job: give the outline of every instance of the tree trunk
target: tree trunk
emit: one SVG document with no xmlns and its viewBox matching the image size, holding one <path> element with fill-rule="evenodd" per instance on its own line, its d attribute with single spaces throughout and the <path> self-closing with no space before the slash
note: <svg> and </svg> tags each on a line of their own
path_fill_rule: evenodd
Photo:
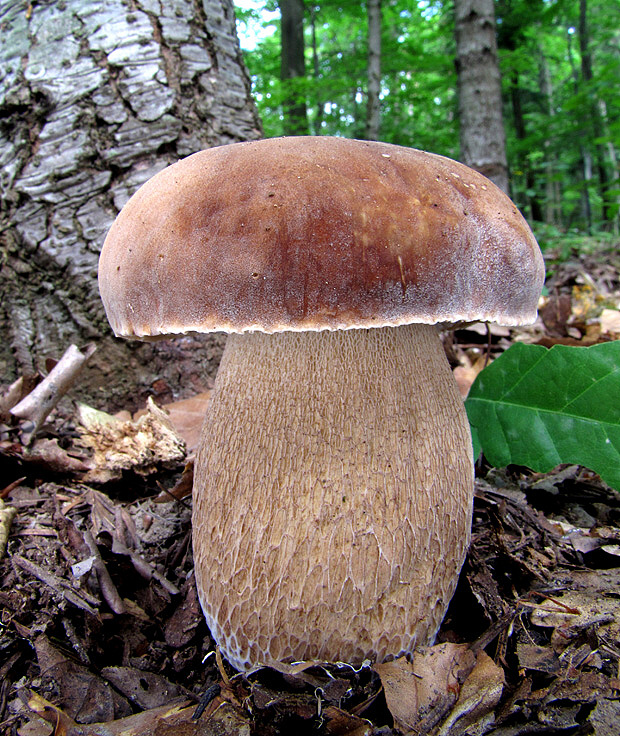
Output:
<svg viewBox="0 0 620 736">
<path fill-rule="evenodd" d="M 309 131 L 308 126 L 307 108 L 304 90 L 298 84 L 299 80 L 304 81 L 306 72 L 305 61 L 304 20 L 304 0 L 278 0 L 281 13 L 281 79 L 283 83 L 285 99 L 283 103 L 284 123 L 284 135 L 307 135 Z"/>
<path fill-rule="evenodd" d="M 488 177 L 502 189 L 508 192 L 508 174 L 505 150 L 505 141 L 502 114 L 501 81 L 498 61 L 493 0 L 455 0 L 456 65 L 458 82 L 461 156 L 465 163 Z"/>
<path fill-rule="evenodd" d="M 518 70 L 513 69 L 511 73 L 511 85 L 510 90 L 514 124 L 516 136 L 518 140 L 522 141 L 527 138 L 527 134 L 522 104 L 520 83 Z M 536 191 L 536 178 L 526 154 L 522 158 L 521 165 L 525 175 L 525 180 L 526 188 L 525 199 L 529 205 L 531 219 L 542 223 L 543 219 L 543 212 L 537 195 L 531 193 Z"/>
<path fill-rule="evenodd" d="M 547 138 L 544 142 L 545 180 L 545 211 L 544 220 L 546 224 L 559 226 L 563 226 L 561 199 L 561 192 L 560 183 L 554 175 L 557 170 L 557 157 L 551 146 L 551 139 Z M 539 53 L 539 69 L 540 91 L 543 98 L 549 121 L 552 121 L 555 115 L 554 95 L 548 63 L 541 47 Z"/>
<path fill-rule="evenodd" d="M 605 137 L 607 140 L 607 153 L 611 171 L 611 183 L 613 188 L 616 183 L 616 190 L 615 194 L 610 192 L 610 200 L 612 203 L 612 210 L 614 213 L 612 223 L 612 228 L 615 235 L 620 234 L 620 195 L 618 194 L 617 183 L 620 182 L 620 170 L 614 142 L 609 130 L 607 106 L 604 100 L 599 98 L 598 104 Z"/>
<path fill-rule="evenodd" d="M 368 0 L 367 12 L 368 18 L 368 72 L 367 109 L 365 139 L 370 140 L 378 140 L 380 125 L 380 96 L 381 74 L 381 0 Z"/>
<path fill-rule="evenodd" d="M 80 392 L 87 397 L 116 388 L 131 392 L 136 398 L 157 379 L 160 390 L 176 389 L 182 381 L 198 388 L 206 381 L 205 365 L 217 360 L 217 341 L 207 338 L 156 344 L 128 343 L 112 338 L 96 286 L 98 254 L 108 227 L 125 201 L 147 179 L 170 162 L 206 147 L 260 136 L 260 129 L 238 43 L 231 0 L 135 0 L 108 0 L 101 4 L 84 0 L 44 1 L 28 6 L 20 0 L 4 0 L 0 16 L 0 149 L 2 203 L 0 213 L 0 381 L 7 382 L 20 373 L 36 371 L 46 356 L 59 357 L 70 343 L 99 342 Z"/>
<path fill-rule="evenodd" d="M 579 177 L 582 183 L 581 192 L 581 211 L 580 216 L 584 220 L 588 234 L 592 232 L 592 210 L 590 198 L 589 185 L 592 175 L 591 156 L 587 147 L 584 143 L 584 132 L 580 125 L 579 138 Z M 580 89 L 580 83 L 578 71 L 573 57 L 572 38 L 570 27 L 567 33 L 568 57 L 572 72 L 574 90 L 575 96 L 579 95 Z"/>
<path fill-rule="evenodd" d="M 318 54 L 316 6 L 312 5 L 310 9 L 312 45 L 313 78 L 315 94 L 314 103 L 316 106 L 316 112 L 313 122 L 313 130 L 315 135 L 320 135 L 324 116 L 324 103 L 322 95 L 319 57 Z"/>
<path fill-rule="evenodd" d="M 592 129 L 593 135 L 595 140 L 594 147 L 596 167 L 599 183 L 599 191 L 602 202 L 602 217 L 603 221 L 610 223 L 612 219 L 610 198 L 608 192 L 609 188 L 609 178 L 605 161 L 605 152 L 602 140 L 604 136 L 603 122 L 600 111 L 599 102 L 595 93 L 591 91 L 588 96 Z M 582 77 L 587 88 L 591 83 L 593 78 L 592 61 L 589 40 L 589 33 L 587 17 L 587 0 L 580 0 L 579 27 L 579 36 Z"/>
</svg>

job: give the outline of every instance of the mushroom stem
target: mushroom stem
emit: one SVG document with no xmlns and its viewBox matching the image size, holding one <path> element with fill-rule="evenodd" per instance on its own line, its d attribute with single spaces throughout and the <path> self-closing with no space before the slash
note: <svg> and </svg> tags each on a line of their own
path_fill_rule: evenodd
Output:
<svg viewBox="0 0 620 736">
<path fill-rule="evenodd" d="M 318 659 L 359 663 L 367 658 L 383 660 L 432 641 L 454 591 L 469 542 L 473 493 L 473 470 L 471 440 L 466 414 L 434 325 L 416 325 L 328 332 L 244 333 L 229 336 L 204 425 L 196 467 L 193 528 L 196 577 L 201 604 L 213 636 L 230 662 L 239 669 L 285 660 Z"/>
</svg>

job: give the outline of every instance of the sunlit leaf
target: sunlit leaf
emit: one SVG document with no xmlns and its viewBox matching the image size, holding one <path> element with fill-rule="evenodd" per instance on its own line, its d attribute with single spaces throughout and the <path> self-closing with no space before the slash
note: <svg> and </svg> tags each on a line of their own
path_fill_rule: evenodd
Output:
<svg viewBox="0 0 620 736">
<path fill-rule="evenodd" d="M 511 464 L 525 465 L 539 472 L 547 472 L 558 464 L 569 463 L 581 464 L 595 471 L 612 487 L 620 489 L 620 340 L 584 348 L 557 345 L 549 349 L 536 345 L 516 344 L 479 374 L 470 391 L 466 407 L 471 425 L 489 462 L 499 467 Z"/>
</svg>

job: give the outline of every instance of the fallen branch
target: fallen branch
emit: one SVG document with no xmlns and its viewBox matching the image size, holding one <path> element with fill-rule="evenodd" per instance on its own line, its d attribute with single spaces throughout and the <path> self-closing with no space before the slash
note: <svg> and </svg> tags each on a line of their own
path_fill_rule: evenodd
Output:
<svg viewBox="0 0 620 736">
<path fill-rule="evenodd" d="M 17 405 L 9 410 L 12 415 L 23 421 L 22 429 L 28 436 L 28 443 L 35 434 L 62 397 L 74 383 L 77 376 L 85 364 L 97 348 L 91 344 L 82 353 L 75 345 L 71 345 L 65 352 L 61 359 L 45 378 L 24 398 Z"/>
<path fill-rule="evenodd" d="M 13 490 L 21 485 L 27 478 L 27 476 L 24 476 L 17 479 L 8 485 L 3 488 L 0 492 L 0 499 L 6 498 Z"/>
<path fill-rule="evenodd" d="M 11 384 L 0 398 L 0 417 L 5 418 L 12 408 L 16 406 L 19 402 L 33 390 L 42 378 L 38 373 L 34 375 L 22 376 Z"/>
<path fill-rule="evenodd" d="M 98 612 L 91 606 L 87 600 L 75 592 L 66 581 L 29 560 L 18 555 L 14 555 L 11 560 L 25 571 L 38 579 L 47 585 L 55 591 L 61 593 L 66 600 L 76 606 L 96 616 Z M 97 606 L 99 602 L 96 598 L 91 598 L 91 602 Z"/>
</svg>

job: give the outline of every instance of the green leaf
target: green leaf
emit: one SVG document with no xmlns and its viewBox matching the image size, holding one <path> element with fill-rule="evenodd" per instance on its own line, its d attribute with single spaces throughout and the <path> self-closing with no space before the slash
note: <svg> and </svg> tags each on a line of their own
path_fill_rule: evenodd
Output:
<svg viewBox="0 0 620 736">
<path fill-rule="evenodd" d="M 477 437 L 489 462 L 498 467 L 513 464 L 525 465 L 538 472 L 547 472 L 558 464 L 571 463 L 583 465 L 598 473 L 610 486 L 620 490 L 620 340 L 586 348 L 557 345 L 548 350 L 541 346 L 517 343 L 479 374 L 465 403 L 472 430 Z"/>
<path fill-rule="evenodd" d="M 475 463 L 481 452 L 481 445 L 477 430 L 475 426 L 470 426 L 471 432 L 472 443 L 473 453 L 473 459 Z"/>
</svg>

